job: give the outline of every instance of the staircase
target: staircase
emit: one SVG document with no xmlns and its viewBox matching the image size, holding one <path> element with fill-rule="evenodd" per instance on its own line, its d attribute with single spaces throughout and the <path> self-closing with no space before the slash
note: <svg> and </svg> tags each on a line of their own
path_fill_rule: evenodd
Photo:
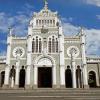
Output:
<svg viewBox="0 0 100 100">
<path fill-rule="evenodd" d="M 22 89 L 16 90 L 0 90 L 0 98 L 3 98 L 2 100 L 18 100 L 16 99 L 21 100 L 100 100 L 100 88 L 90 89 L 43 89 L 39 88 L 41 89 L 27 90 Z M 5 98 L 4 99 L 2 93 L 3 94 L 5 94 Z M 7 99 L 6 98 L 7 96 Z"/>
</svg>

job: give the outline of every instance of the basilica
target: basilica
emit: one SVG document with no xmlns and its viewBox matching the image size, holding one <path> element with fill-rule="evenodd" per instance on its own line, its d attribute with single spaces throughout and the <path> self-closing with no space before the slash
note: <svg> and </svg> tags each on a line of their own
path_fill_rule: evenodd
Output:
<svg viewBox="0 0 100 100">
<path fill-rule="evenodd" d="M 27 89 L 48 88 L 95 88 L 100 87 L 100 58 L 98 57 L 92 56 L 88 56 L 87 57 L 86 52 L 85 31 L 81 28 L 79 33 L 75 36 L 68 36 L 64 35 L 62 27 L 61 21 L 58 16 L 58 12 L 52 12 L 48 7 L 48 3 L 46 0 L 44 6 L 39 12 L 34 12 L 34 13 L 29 23 L 28 28 L 27 36 L 25 37 L 18 37 L 13 35 L 13 33 L 12 29 L 9 29 L 9 34 L 7 38 L 7 55 L 5 56 L 1 56 L 0 59 L 0 87 L 5 89 L 7 88 L 14 89 L 23 88 Z"/>
</svg>

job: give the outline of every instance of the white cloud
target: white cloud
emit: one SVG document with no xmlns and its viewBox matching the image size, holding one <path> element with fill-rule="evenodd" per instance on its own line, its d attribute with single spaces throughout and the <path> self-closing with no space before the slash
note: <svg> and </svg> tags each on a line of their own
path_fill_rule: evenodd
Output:
<svg viewBox="0 0 100 100">
<path fill-rule="evenodd" d="M 99 7 L 100 7 L 100 0 L 86 0 L 84 1 L 88 4 L 95 5 Z"/>
<path fill-rule="evenodd" d="M 87 55 L 100 55 L 100 30 L 94 29 L 89 29 L 85 28 L 84 31 L 86 34 L 86 49 Z M 63 24 L 64 34 L 69 35 L 73 35 L 71 36 L 76 35 L 79 33 L 80 29 L 80 27 L 79 26 L 75 26 L 69 23 L 65 23 L 65 21 Z"/>
<path fill-rule="evenodd" d="M 86 29 L 85 31 L 87 36 L 86 40 L 87 38 L 87 53 L 90 54 L 96 54 L 100 55 L 100 51 L 99 53 L 100 49 L 100 30 L 94 29 Z"/>
<path fill-rule="evenodd" d="M 63 23 L 62 26 L 63 26 L 63 30 L 64 34 L 70 35 L 74 35 L 78 33 L 80 27 L 72 25 L 73 24 L 67 23 Z"/>
<path fill-rule="evenodd" d="M 9 14 L 4 12 L 0 12 L 0 34 L 3 33 L 8 33 L 8 29 L 11 25 L 14 29 L 14 34 L 22 36 L 25 36 L 27 33 L 27 29 L 29 21 L 30 17 L 31 18 L 33 10 L 32 12 L 31 9 L 31 5 L 26 4 L 24 8 L 24 9 L 28 9 L 26 10 L 24 10 L 16 12 L 18 14 L 14 16 L 12 16 Z"/>
<path fill-rule="evenodd" d="M 21 11 L 15 12 L 18 13 L 14 16 L 11 15 L 11 14 L 3 12 L 0 12 L 0 35 L 1 33 L 0 37 L 2 34 L 2 37 L 3 37 L 3 34 L 8 34 L 8 28 L 12 26 L 14 29 L 13 34 L 20 36 L 26 36 L 27 32 L 27 30 L 28 24 L 33 12 L 32 10 L 32 6 L 27 4 L 26 3 L 24 7 L 23 5 L 23 9 Z M 2 55 L 6 55 L 6 50 L 3 49 L 5 48 L 0 48 L 0 57 Z M 1 46 L 1 44 L 4 45 L 2 44 L 6 45 L 6 38 L 2 38 L 0 38 L 1 39 L 0 44 Z"/>
</svg>

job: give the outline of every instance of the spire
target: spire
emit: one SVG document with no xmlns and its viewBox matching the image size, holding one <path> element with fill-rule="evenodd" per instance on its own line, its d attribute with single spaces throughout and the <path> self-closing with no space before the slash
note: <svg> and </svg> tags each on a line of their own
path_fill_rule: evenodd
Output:
<svg viewBox="0 0 100 100">
<path fill-rule="evenodd" d="M 9 29 L 9 35 L 11 36 L 13 31 L 12 27 L 7 28 Z"/>
<path fill-rule="evenodd" d="M 80 30 L 81 35 L 84 35 L 84 28 L 82 26 Z"/>
<path fill-rule="evenodd" d="M 46 0 L 44 0 L 45 6 L 44 4 L 44 9 L 48 9 L 48 1 Z"/>
</svg>

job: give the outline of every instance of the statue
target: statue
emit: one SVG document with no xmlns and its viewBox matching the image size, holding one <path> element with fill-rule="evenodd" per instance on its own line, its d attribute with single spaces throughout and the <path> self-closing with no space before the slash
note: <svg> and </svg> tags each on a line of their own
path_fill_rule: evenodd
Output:
<svg viewBox="0 0 100 100">
<path fill-rule="evenodd" d="M 14 65 L 13 65 L 10 71 L 10 76 L 11 88 L 15 87 L 14 86 L 15 80 L 15 75 L 16 71 L 14 67 Z"/>
</svg>

